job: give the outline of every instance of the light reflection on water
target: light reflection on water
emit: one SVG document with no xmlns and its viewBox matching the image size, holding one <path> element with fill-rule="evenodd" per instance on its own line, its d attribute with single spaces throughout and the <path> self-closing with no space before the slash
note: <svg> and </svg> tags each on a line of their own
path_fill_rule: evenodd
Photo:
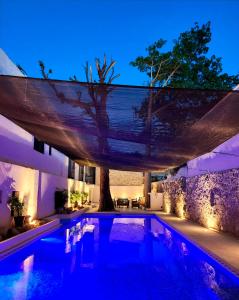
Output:
<svg viewBox="0 0 239 300">
<path fill-rule="evenodd" d="M 148 300 L 170 299 L 185 300 L 208 300 L 212 299 L 235 300 L 239 299 L 239 280 L 177 234 L 166 227 L 153 217 L 103 217 L 83 218 L 65 225 L 58 231 L 40 240 L 0 262 L 0 300 L 59 299 L 79 298 L 110 300 L 127 299 Z"/>
</svg>

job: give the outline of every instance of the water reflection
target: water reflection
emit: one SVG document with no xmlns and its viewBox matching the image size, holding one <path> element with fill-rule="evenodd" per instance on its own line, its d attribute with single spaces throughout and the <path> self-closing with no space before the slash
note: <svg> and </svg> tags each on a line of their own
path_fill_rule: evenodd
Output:
<svg viewBox="0 0 239 300">
<path fill-rule="evenodd" d="M 144 238 L 144 224 L 145 220 L 142 218 L 143 219 L 131 218 L 114 218 L 113 223 L 110 234 L 110 240 L 111 242 L 118 241 L 134 243 L 139 243 L 143 242 Z M 130 229 L 129 231 L 129 227 L 130 225 Z"/>
<path fill-rule="evenodd" d="M 65 253 L 69 253 L 72 251 L 72 247 L 76 245 L 76 243 L 80 241 L 86 233 L 90 233 L 94 234 L 95 226 L 94 224 L 90 224 L 90 220 L 86 219 L 83 219 L 83 220 L 77 223 L 73 226 L 65 230 L 65 240 L 66 242 Z"/>
<path fill-rule="evenodd" d="M 27 299 L 27 293 L 28 285 L 30 284 L 30 280 L 31 272 L 33 267 L 34 259 L 34 255 L 31 255 L 25 259 L 22 264 L 23 273 L 19 280 L 18 280 L 14 286 L 14 299 L 17 300 L 23 300 Z"/>
<path fill-rule="evenodd" d="M 239 282 L 223 269 L 186 241 L 159 222 L 156 218 L 147 217 L 143 218 L 130 217 L 126 218 L 97 217 L 93 218 L 83 218 L 78 222 L 71 223 L 55 233 L 20 251 L 18 255 L 14 255 L 5 261 L 0 263 L 0 299 L 19 300 L 39 299 L 43 300 L 50 299 L 57 299 L 76 298 L 80 290 L 81 297 L 90 299 L 109 300 L 128 299 L 136 298 L 140 300 L 150 299 L 154 300 L 165 299 L 190 300 L 213 299 L 234 300 L 239 299 Z M 119 283 L 122 287 L 119 294 Z M 107 277 L 107 285 L 104 283 Z"/>
</svg>

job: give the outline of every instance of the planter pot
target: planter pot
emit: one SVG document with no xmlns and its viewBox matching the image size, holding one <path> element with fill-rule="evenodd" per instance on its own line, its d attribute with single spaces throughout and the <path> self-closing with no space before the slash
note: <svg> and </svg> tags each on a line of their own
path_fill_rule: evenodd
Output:
<svg viewBox="0 0 239 300">
<path fill-rule="evenodd" d="M 16 216 L 15 218 L 14 216 L 15 227 L 23 227 L 24 223 L 24 221 L 25 217 L 23 216 Z"/>
</svg>

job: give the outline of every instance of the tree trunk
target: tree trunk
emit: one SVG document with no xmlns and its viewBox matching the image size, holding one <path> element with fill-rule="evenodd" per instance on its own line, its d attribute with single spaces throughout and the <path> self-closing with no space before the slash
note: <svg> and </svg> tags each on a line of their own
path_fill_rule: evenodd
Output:
<svg viewBox="0 0 239 300">
<path fill-rule="evenodd" d="M 147 113 L 146 126 L 146 131 L 148 138 L 148 142 L 146 145 L 146 154 L 149 159 L 151 156 L 151 145 L 152 127 L 152 123 L 151 125 L 152 119 L 152 108 L 154 95 L 151 91 L 148 105 Z M 150 197 L 149 193 L 151 192 L 151 173 L 149 172 L 145 172 L 144 175 L 144 192 L 145 204 L 145 208 L 150 208 Z M 151 81 L 151 85 L 150 83 L 151 88 L 153 86 L 152 82 L 152 78 Z"/>
<path fill-rule="evenodd" d="M 110 191 L 109 174 L 109 169 L 107 168 L 100 167 L 100 194 L 99 207 L 99 211 L 112 211 L 114 210 L 114 206 L 111 195 Z"/>
<path fill-rule="evenodd" d="M 149 194 L 151 191 L 151 173 L 149 172 L 145 172 L 144 175 L 144 190 L 145 204 L 145 208 L 150 208 L 150 198 Z"/>
</svg>

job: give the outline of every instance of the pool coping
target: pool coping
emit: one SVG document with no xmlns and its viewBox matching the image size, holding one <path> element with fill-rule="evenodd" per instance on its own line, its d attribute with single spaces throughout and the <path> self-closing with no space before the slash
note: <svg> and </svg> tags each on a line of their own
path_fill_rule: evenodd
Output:
<svg viewBox="0 0 239 300">
<path fill-rule="evenodd" d="M 68 214 L 55 214 L 48 217 L 49 220 L 53 220 L 57 219 L 62 220 L 69 220 L 80 217 L 82 214 L 87 213 L 87 212 L 89 209 L 89 207 L 85 207 L 81 209 Z"/>
<path fill-rule="evenodd" d="M 161 216 L 157 214 L 153 214 L 155 217 L 159 219 L 159 221 L 177 233 L 177 234 L 197 248 L 201 251 L 207 256 L 229 272 L 231 273 L 239 279 L 239 269 L 234 267 L 230 263 L 226 262 L 223 258 L 219 256 L 214 252 L 210 249 L 203 246 L 199 243 L 193 239 L 187 234 L 177 228 L 168 222 L 161 218 Z"/>
<path fill-rule="evenodd" d="M 23 248 L 31 243 L 44 236 L 49 234 L 57 229 L 61 226 L 60 221 L 59 219 L 54 219 L 40 226 L 19 234 L 8 239 L 4 240 L 0 242 L 0 261 L 4 259 L 8 256 Z"/>
</svg>

